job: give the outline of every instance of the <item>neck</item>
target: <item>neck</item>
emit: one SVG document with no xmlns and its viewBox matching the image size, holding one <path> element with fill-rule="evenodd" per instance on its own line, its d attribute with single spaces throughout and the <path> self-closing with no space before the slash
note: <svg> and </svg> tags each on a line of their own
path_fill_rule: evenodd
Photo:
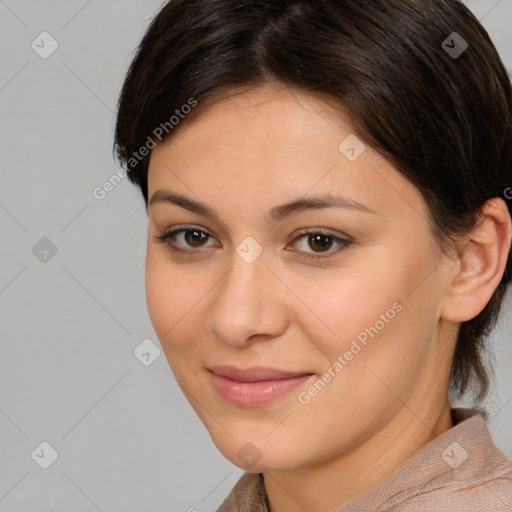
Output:
<svg viewBox="0 0 512 512">
<path fill-rule="evenodd" d="M 305 467 L 282 471 L 268 471 L 263 473 L 271 512 L 330 512 L 373 486 L 391 474 L 426 443 L 453 427 L 449 399 L 447 393 L 445 399 L 436 403 L 424 404 L 415 408 L 404 405 L 389 422 L 371 436 L 349 450 L 327 460 Z"/>
</svg>

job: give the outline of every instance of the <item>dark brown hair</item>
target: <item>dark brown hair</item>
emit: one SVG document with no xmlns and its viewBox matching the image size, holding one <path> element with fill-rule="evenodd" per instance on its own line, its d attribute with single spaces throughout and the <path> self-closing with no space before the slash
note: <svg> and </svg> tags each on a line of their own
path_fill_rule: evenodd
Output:
<svg viewBox="0 0 512 512">
<path fill-rule="evenodd" d="M 128 168 L 131 181 L 139 186 L 148 206 L 147 172 L 151 149 L 157 141 L 173 135 L 194 102 L 200 106 L 218 95 L 241 87 L 252 88 L 272 81 L 328 99 L 348 114 L 358 136 L 390 161 L 421 193 L 429 209 L 432 231 L 442 248 L 475 228 L 482 204 L 492 197 L 501 197 L 512 184 L 512 91 L 509 77 L 486 30 L 460 1 L 450 0 L 170 0 L 151 23 L 132 62 L 120 95 L 114 147 L 119 161 Z M 494 326 L 512 273 L 510 253 L 505 273 L 492 298 L 479 315 L 461 325 L 451 370 L 450 387 L 460 396 L 470 390 L 478 402 L 482 401 L 489 389 L 489 373 L 484 362 L 485 340 Z"/>
</svg>

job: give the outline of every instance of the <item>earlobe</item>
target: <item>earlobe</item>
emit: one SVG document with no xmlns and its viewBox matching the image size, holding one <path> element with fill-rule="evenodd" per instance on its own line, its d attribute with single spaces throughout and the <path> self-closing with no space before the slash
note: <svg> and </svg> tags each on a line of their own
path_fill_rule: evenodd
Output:
<svg viewBox="0 0 512 512">
<path fill-rule="evenodd" d="M 489 301 L 502 278 L 510 251 L 512 236 L 512 221 L 506 204 L 501 198 L 493 198 L 482 206 L 480 219 L 473 231 L 464 239 L 464 249 L 459 252 L 455 273 L 445 299 L 441 313 L 441 317 L 447 321 L 456 322 L 468 321 L 477 316 L 484 308 Z"/>
</svg>

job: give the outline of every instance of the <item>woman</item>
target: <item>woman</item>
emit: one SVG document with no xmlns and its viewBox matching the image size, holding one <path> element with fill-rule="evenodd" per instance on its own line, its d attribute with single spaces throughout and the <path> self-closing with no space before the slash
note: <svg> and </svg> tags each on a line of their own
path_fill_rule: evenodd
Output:
<svg viewBox="0 0 512 512">
<path fill-rule="evenodd" d="M 487 393 L 490 371 L 482 360 L 486 334 L 494 326 L 511 274 L 511 204 L 508 192 L 512 183 L 512 88 L 507 73 L 485 30 L 460 2 L 453 0 L 170 0 L 150 26 L 131 65 L 120 98 L 116 134 L 116 153 L 145 198 L 149 219 L 146 273 L 147 302 L 151 320 L 177 381 L 223 455 L 246 471 L 218 510 L 289 512 L 512 510 L 512 463 L 494 444 L 487 428 L 485 411 L 478 407 Z M 451 408 L 449 390 L 474 395 L 474 409 Z"/>
</svg>

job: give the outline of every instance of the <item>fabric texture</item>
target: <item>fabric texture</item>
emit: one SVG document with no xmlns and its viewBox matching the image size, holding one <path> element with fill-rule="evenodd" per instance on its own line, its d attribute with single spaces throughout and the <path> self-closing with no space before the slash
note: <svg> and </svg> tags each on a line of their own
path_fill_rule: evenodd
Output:
<svg viewBox="0 0 512 512">
<path fill-rule="evenodd" d="M 335 509 L 335 512 L 487 512 L 512 512 L 512 462 L 494 444 L 483 414 L 475 409 L 453 408 L 451 412 L 454 427 L 427 443 L 390 475 L 372 487 Z M 216 512 L 270 512 L 262 473 L 246 473 L 242 475 L 220 507 Z"/>
</svg>

